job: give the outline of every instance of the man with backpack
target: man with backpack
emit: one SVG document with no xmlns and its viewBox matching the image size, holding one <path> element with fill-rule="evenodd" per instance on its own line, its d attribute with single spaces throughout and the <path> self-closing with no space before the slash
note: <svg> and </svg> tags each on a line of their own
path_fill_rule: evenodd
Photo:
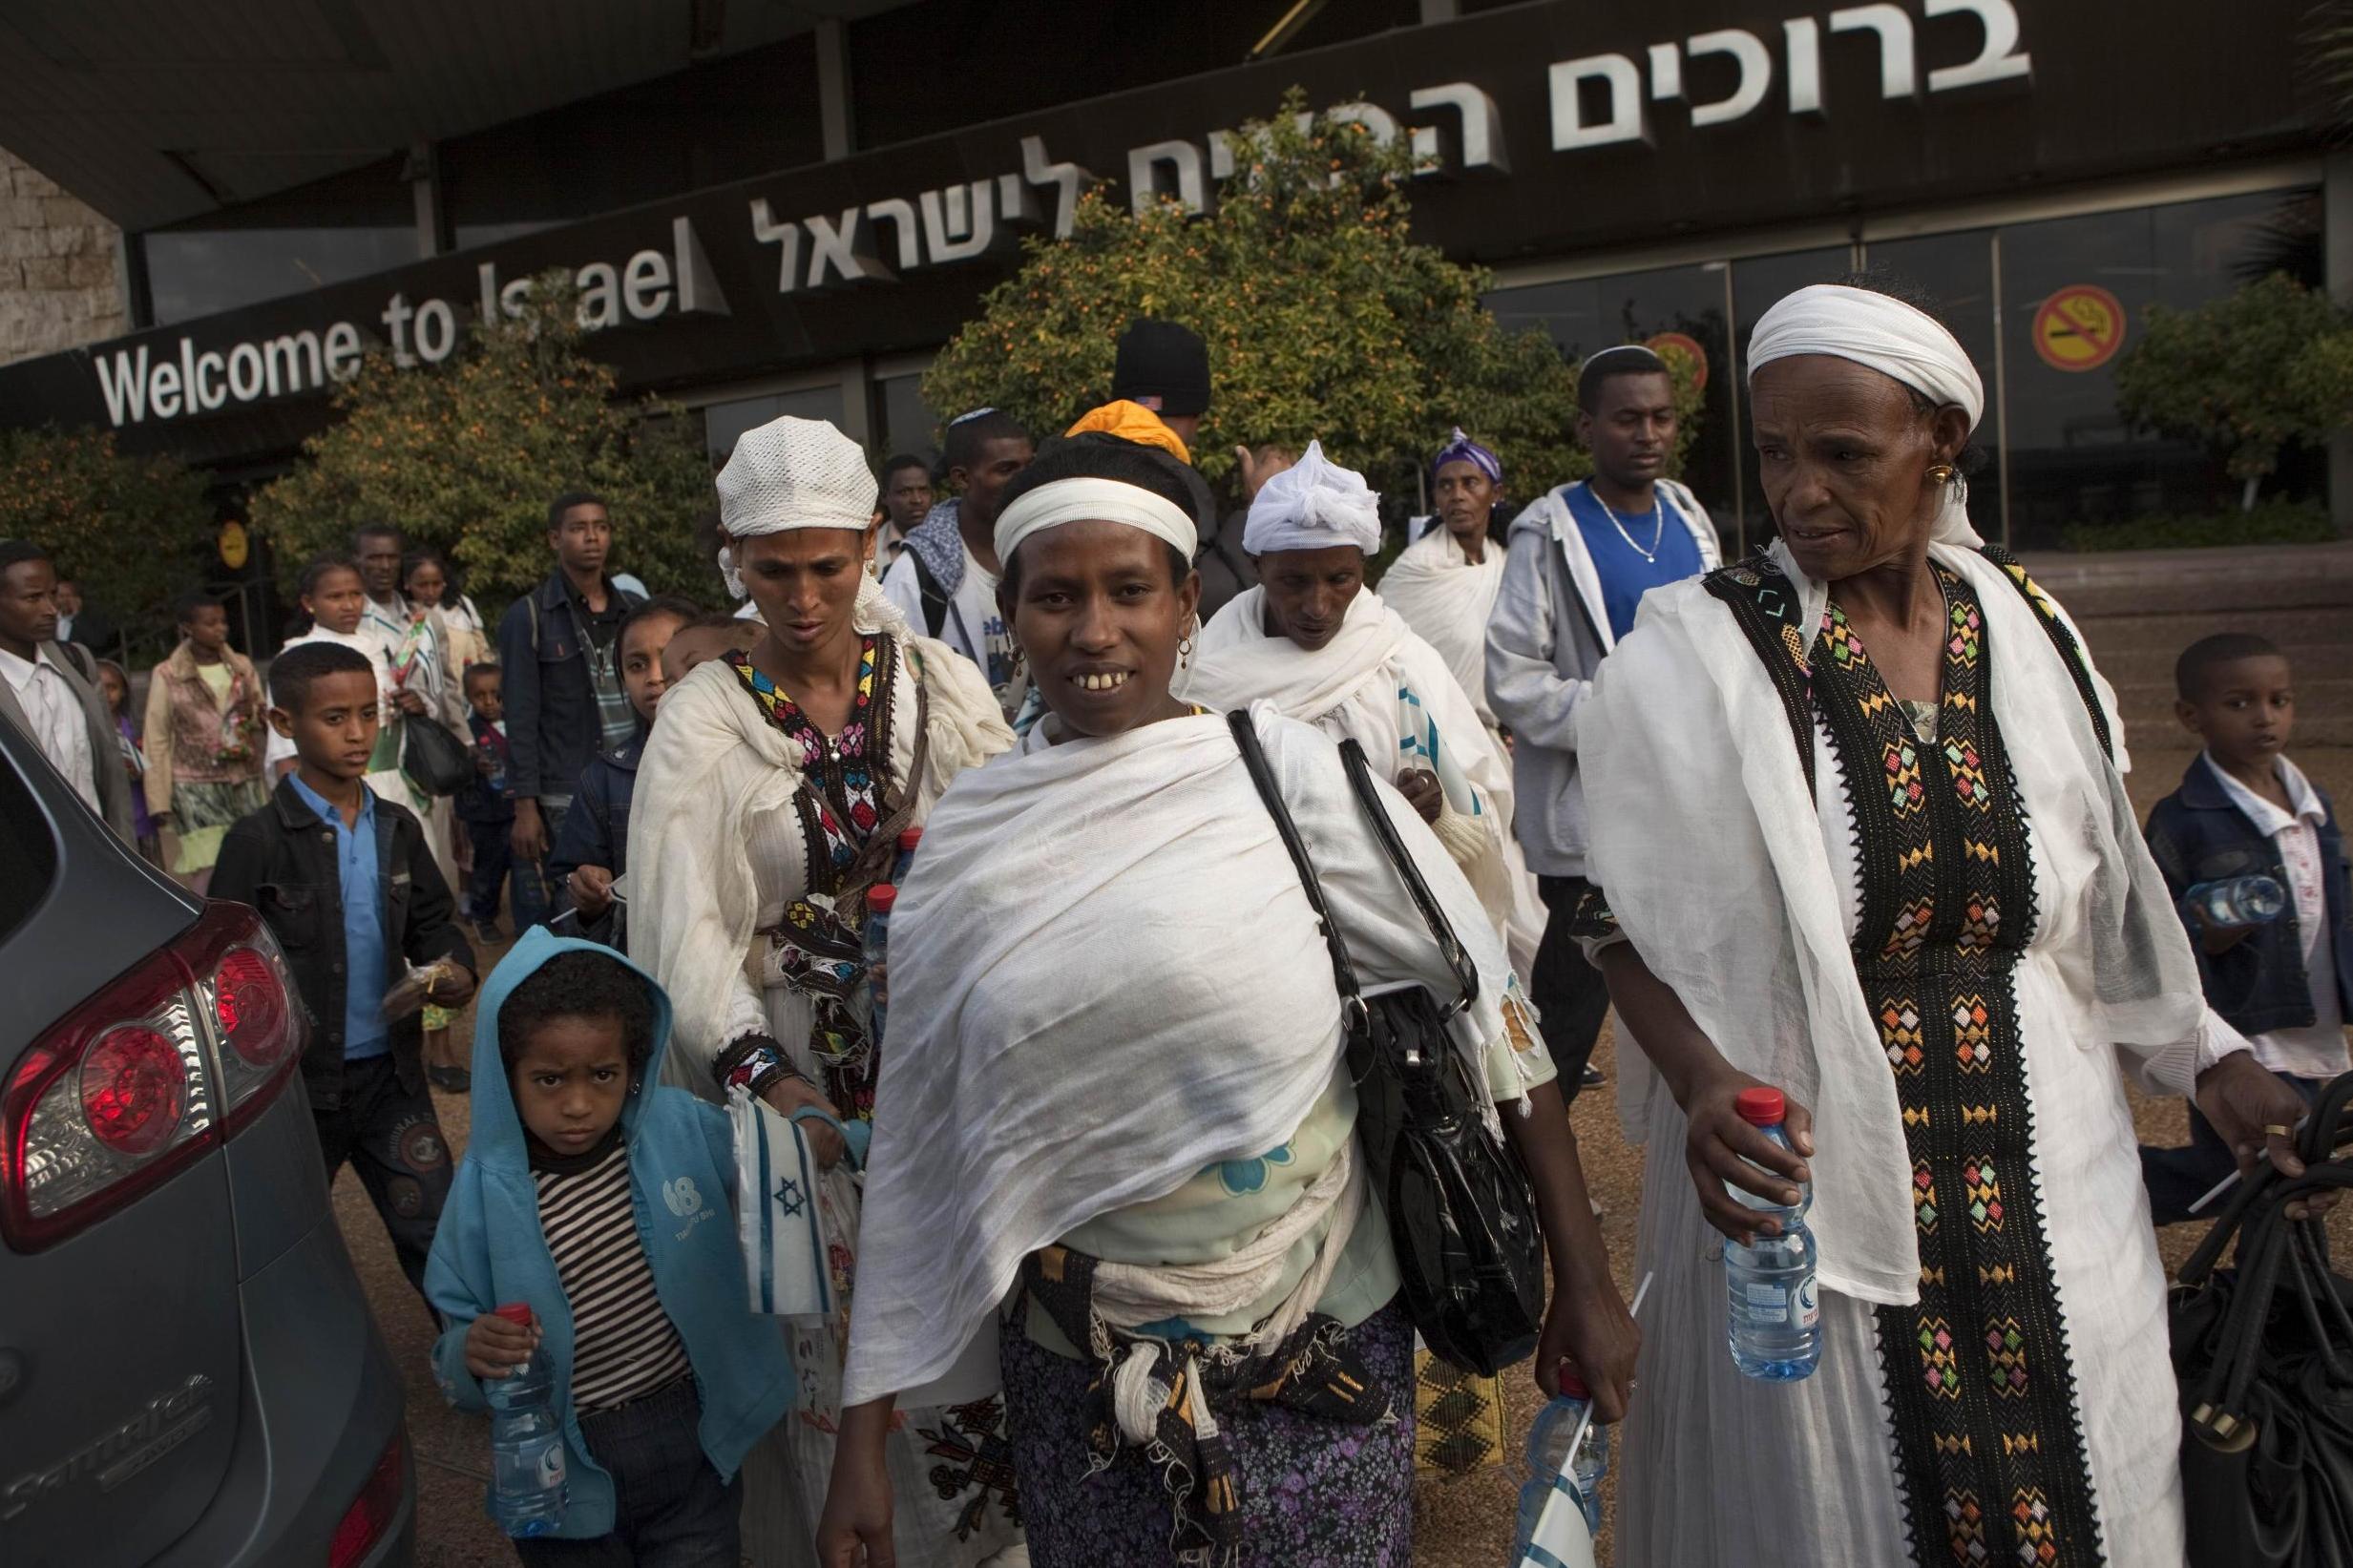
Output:
<svg viewBox="0 0 2353 1568">
<path fill-rule="evenodd" d="M 1000 564 L 994 548 L 994 531 L 1002 491 L 1035 455 L 1032 436 L 1014 417 L 990 408 L 958 416 L 947 429 L 945 448 L 948 479 L 961 493 L 935 507 L 921 525 L 906 535 L 906 549 L 883 575 L 882 589 L 916 627 L 970 659 L 989 680 L 1009 721 L 1018 711 L 1028 684 L 1012 634 L 997 605 Z"/>
</svg>

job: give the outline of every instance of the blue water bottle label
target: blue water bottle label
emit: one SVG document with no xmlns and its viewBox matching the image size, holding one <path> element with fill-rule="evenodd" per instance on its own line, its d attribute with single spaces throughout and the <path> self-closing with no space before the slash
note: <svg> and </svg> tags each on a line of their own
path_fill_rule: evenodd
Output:
<svg viewBox="0 0 2353 1568">
<path fill-rule="evenodd" d="M 563 1449 L 560 1442 L 551 1441 L 540 1453 L 537 1467 L 538 1484 L 545 1489 L 552 1490 L 564 1485 L 566 1473 Z"/>
<path fill-rule="evenodd" d="M 1750 1282 L 1743 1288 L 1751 1319 L 1757 1324 L 1783 1324 L 1790 1321 L 1789 1292 L 1781 1286 L 1768 1283 Z"/>
<path fill-rule="evenodd" d="M 1817 1325 L 1819 1318 L 1817 1280 L 1809 1275 L 1797 1289 L 1797 1322 L 1799 1327 L 1809 1328 Z"/>
</svg>

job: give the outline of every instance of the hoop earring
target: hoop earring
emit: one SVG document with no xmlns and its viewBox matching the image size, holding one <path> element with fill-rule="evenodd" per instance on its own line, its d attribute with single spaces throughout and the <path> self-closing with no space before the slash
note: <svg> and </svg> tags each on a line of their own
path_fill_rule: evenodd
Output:
<svg viewBox="0 0 2353 1568">
<path fill-rule="evenodd" d="M 1194 650 L 1194 639 L 1188 636 L 1181 638 L 1178 647 L 1180 669 L 1188 668 L 1191 656 Z"/>
</svg>

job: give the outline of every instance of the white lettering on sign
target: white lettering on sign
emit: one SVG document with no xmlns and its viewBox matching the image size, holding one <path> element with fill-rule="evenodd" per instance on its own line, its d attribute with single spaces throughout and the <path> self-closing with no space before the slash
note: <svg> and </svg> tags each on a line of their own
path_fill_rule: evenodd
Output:
<svg viewBox="0 0 2353 1568">
<path fill-rule="evenodd" d="M 338 321 L 325 327 L 234 343 L 223 348 L 202 348 L 185 336 L 167 354 L 145 343 L 92 356 L 109 423 L 116 428 L 218 410 L 231 406 L 319 392 L 355 374 L 371 339 L 352 321 Z M 594 261 L 575 270 L 583 323 L 597 328 L 692 313 L 726 314 L 726 302 L 689 219 L 672 220 L 670 250 L 637 250 L 621 265 Z M 377 318 L 384 331 L 380 341 L 402 368 L 441 363 L 452 357 L 460 342 L 460 303 L 433 296 L 412 303 L 405 292 L 394 292 Z M 520 316 L 533 281 L 527 277 L 501 282 L 494 261 L 478 265 L 475 314 Z"/>
<path fill-rule="evenodd" d="M 1617 143 L 1650 141 L 1647 104 L 1686 97 L 1685 61 L 1710 56 L 1729 57 L 1734 69 L 1734 86 L 1724 96 L 1690 107 L 1694 129 L 1729 124 L 1747 118 L 1764 105 L 1773 85 L 1774 59 L 1765 40 L 1746 29 L 1724 29 L 1649 46 L 1644 66 L 1626 54 L 1610 52 L 1557 62 L 1549 68 L 1552 144 L 1556 151 L 1576 151 Z M 1984 31 L 1981 53 L 1967 64 L 1929 71 L 1925 87 L 1931 94 L 2006 80 L 2031 80 L 2031 57 L 2020 49 L 2020 25 L 2014 0 L 1922 0 L 1924 16 L 1971 13 Z M 1871 32 L 1879 41 L 1880 99 L 1912 99 L 1919 94 L 1915 28 L 1911 15 L 1897 4 L 1877 3 L 1834 10 L 1827 21 L 1830 33 Z M 1812 17 L 1796 17 L 1781 24 L 1788 109 L 1793 115 L 1825 115 L 1820 24 Z M 1607 107 L 1587 117 L 1596 97 Z M 1642 92 L 1646 64 L 1650 92 Z"/>
</svg>

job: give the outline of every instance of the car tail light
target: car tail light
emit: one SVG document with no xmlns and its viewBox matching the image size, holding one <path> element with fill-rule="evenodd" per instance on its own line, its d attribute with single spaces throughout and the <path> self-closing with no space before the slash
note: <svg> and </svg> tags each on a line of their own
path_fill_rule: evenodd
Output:
<svg viewBox="0 0 2353 1568">
<path fill-rule="evenodd" d="M 361 1490 L 337 1525 L 328 1547 L 328 1568 L 347 1568 L 363 1559 L 380 1541 L 396 1519 L 404 1492 L 405 1460 L 403 1430 L 397 1429 Z"/>
<path fill-rule="evenodd" d="M 0 1232 L 20 1252 L 45 1247 L 117 1210 L 188 1165 L 264 1108 L 291 1077 L 307 1036 L 282 953 L 252 909 L 218 902 L 174 945 L 146 958 L 38 1037 L 0 1086 Z"/>
</svg>

